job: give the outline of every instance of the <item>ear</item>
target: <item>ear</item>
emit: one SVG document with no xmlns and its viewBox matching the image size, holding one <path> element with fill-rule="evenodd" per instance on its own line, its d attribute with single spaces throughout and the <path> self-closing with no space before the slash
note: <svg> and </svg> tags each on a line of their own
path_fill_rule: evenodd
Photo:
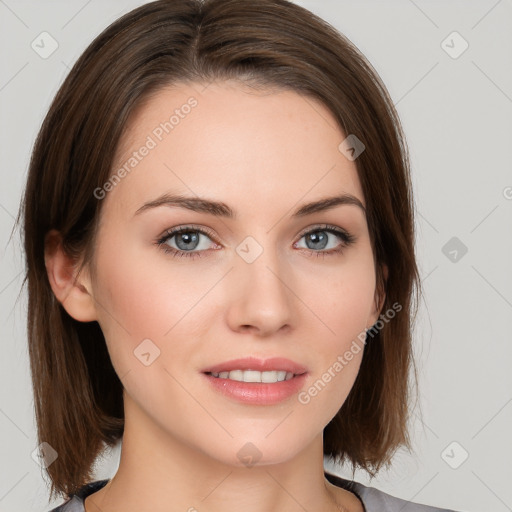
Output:
<svg viewBox="0 0 512 512">
<path fill-rule="evenodd" d="M 386 295 L 386 285 L 389 271 L 387 265 L 383 264 L 381 266 L 382 277 L 382 281 L 376 283 L 376 286 L 374 298 L 374 303 L 370 318 L 371 323 L 367 328 L 371 328 L 378 320 L 385 301 Z"/>
<path fill-rule="evenodd" d="M 85 268 L 78 275 L 78 264 L 65 251 L 62 245 L 62 238 L 59 232 L 55 230 L 51 230 L 45 237 L 45 264 L 50 284 L 54 294 L 70 316 L 79 321 L 84 322 L 89 322 L 97 319 L 94 300 L 90 292 L 92 289 L 89 275 Z"/>
</svg>

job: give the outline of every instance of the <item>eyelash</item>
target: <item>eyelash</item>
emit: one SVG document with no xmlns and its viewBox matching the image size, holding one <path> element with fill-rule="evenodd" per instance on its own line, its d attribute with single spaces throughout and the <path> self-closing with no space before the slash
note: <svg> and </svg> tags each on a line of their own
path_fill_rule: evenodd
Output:
<svg viewBox="0 0 512 512">
<path fill-rule="evenodd" d="M 202 253 L 208 252 L 204 250 L 200 251 L 186 251 L 178 250 L 168 246 L 166 242 L 174 236 L 183 233 L 200 233 L 215 241 L 215 237 L 212 231 L 206 228 L 190 225 L 169 229 L 154 243 L 166 253 L 170 254 L 174 257 L 187 257 L 191 258 L 202 257 Z M 300 234 L 299 240 L 305 236 L 313 233 L 322 232 L 326 232 L 331 233 L 339 237 L 342 243 L 338 248 L 325 251 L 317 251 L 309 249 L 300 248 L 300 249 L 313 253 L 318 257 L 333 256 L 340 253 L 346 248 L 355 242 L 355 237 L 344 230 L 332 225 L 324 224 L 326 225 L 316 226 Z"/>
</svg>

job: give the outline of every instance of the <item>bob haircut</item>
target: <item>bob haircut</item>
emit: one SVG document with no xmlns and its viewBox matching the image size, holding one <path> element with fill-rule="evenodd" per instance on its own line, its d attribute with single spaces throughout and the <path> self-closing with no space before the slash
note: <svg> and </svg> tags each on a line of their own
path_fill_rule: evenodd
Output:
<svg viewBox="0 0 512 512">
<path fill-rule="evenodd" d="M 98 456 L 122 437 L 124 424 L 122 385 L 112 366 L 103 334 L 97 322 L 79 322 L 69 316 L 52 292 L 45 266 L 45 235 L 54 228 L 61 233 L 64 251 L 81 267 L 92 261 L 102 203 L 93 192 L 112 175 L 115 151 L 135 109 L 159 89 L 172 84 L 231 79 L 260 90 L 287 89 L 320 101 L 331 111 L 345 136 L 353 133 L 367 148 L 354 160 L 367 206 L 367 220 L 376 268 L 377 292 L 385 292 L 382 312 L 399 303 L 401 309 L 394 319 L 368 332 L 361 367 L 349 396 L 323 432 L 324 454 L 339 463 L 347 462 L 375 475 L 401 445 L 410 448 L 408 425 L 411 391 L 410 370 L 414 368 L 411 343 L 411 323 L 416 312 L 419 282 L 414 250 L 414 214 L 407 147 L 398 116 L 387 91 L 373 67 L 350 41 L 308 10 L 285 0 L 161 0 L 143 5 L 121 17 L 99 34 L 77 61 L 60 88 L 44 120 L 33 149 L 26 186 L 18 217 L 23 216 L 23 239 L 26 262 L 24 285 L 28 281 L 28 341 L 38 439 L 56 449 L 59 457 L 45 469 L 51 480 L 51 497 L 60 493 L 70 494 L 92 479 L 93 466 Z"/>
</svg>

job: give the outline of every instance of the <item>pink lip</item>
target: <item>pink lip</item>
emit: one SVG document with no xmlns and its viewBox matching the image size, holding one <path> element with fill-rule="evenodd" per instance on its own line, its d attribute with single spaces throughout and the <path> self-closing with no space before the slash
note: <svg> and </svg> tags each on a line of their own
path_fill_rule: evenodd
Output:
<svg viewBox="0 0 512 512">
<path fill-rule="evenodd" d="M 217 373 L 235 370 L 277 371 L 282 370 L 298 375 L 308 372 L 305 367 L 285 358 L 276 357 L 263 360 L 252 357 L 245 358 L 237 359 L 214 365 L 202 371 L 204 373 Z"/>
<path fill-rule="evenodd" d="M 207 373 L 203 375 L 215 390 L 226 397 L 240 403 L 252 405 L 270 405 L 279 403 L 297 394 L 304 385 L 307 373 L 295 376 L 289 380 L 281 381 L 274 383 L 251 383 L 241 382 L 229 379 L 217 378 Z"/>
</svg>

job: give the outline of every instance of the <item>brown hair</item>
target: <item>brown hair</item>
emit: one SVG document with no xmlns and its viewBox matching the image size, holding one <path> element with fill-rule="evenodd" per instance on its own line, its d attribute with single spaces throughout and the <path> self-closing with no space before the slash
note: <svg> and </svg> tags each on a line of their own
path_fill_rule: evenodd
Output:
<svg viewBox="0 0 512 512">
<path fill-rule="evenodd" d="M 51 497 L 58 493 L 70 494 L 92 479 L 93 463 L 106 447 L 115 445 L 123 433 L 122 385 L 111 364 L 102 332 L 97 322 L 80 323 L 69 316 L 52 292 L 44 262 L 45 236 L 52 228 L 60 232 L 66 253 L 87 265 L 91 258 L 102 204 L 92 192 L 106 182 L 111 174 L 115 151 L 131 114 L 151 92 L 171 83 L 233 79 L 258 87 L 281 87 L 321 101 L 335 116 L 343 133 L 356 135 L 367 148 L 355 161 L 367 205 L 367 218 L 380 288 L 386 293 L 383 311 L 399 304 L 401 311 L 368 339 L 357 380 L 341 409 L 324 430 L 324 453 L 337 462 L 346 461 L 374 475 L 401 445 L 410 446 L 407 430 L 410 391 L 411 347 L 411 323 L 417 303 L 413 298 L 420 284 L 414 254 L 413 209 L 408 154 L 398 115 L 379 76 L 355 46 L 324 21 L 307 10 L 285 0 L 161 0 L 141 6 L 115 21 L 90 44 L 71 70 L 57 94 L 42 125 L 32 154 L 27 184 L 18 219 L 23 215 L 28 291 L 28 339 L 39 442 L 49 442 L 59 456 L 46 470 L 51 480 Z M 383 274 L 382 265 L 388 266 L 387 280 Z"/>
</svg>

